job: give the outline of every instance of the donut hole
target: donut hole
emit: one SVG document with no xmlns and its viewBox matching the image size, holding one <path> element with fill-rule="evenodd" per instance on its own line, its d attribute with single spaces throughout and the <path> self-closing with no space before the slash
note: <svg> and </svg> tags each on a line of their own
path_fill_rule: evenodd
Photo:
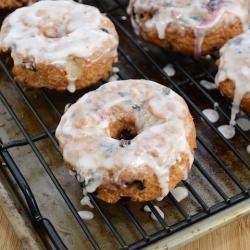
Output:
<svg viewBox="0 0 250 250">
<path fill-rule="evenodd" d="M 110 125 L 110 134 L 112 138 L 119 140 L 123 143 L 124 141 L 124 144 L 129 144 L 128 142 L 130 141 L 137 136 L 138 132 L 134 120 L 129 118 L 123 118 L 125 119 L 121 119 L 114 122 Z M 123 146 L 122 143 L 121 146 Z"/>
<path fill-rule="evenodd" d="M 65 29 L 61 27 L 57 27 L 56 25 L 49 25 L 41 29 L 42 34 L 47 38 L 61 38 L 67 35 L 68 34 L 70 33 Z"/>
<path fill-rule="evenodd" d="M 134 187 L 139 190 L 144 190 L 145 188 L 144 183 L 142 181 L 138 180 L 132 180 L 134 181 L 130 181 L 125 183 L 127 187 L 128 188 L 132 188 Z"/>
<path fill-rule="evenodd" d="M 135 128 L 130 127 L 126 127 L 125 125 L 125 127 L 121 129 L 117 135 L 117 139 L 120 140 L 132 140 L 137 134 L 135 130 Z"/>
<path fill-rule="evenodd" d="M 144 17 L 144 13 L 140 13 L 140 19 L 142 19 L 143 20 L 145 16 Z"/>
</svg>

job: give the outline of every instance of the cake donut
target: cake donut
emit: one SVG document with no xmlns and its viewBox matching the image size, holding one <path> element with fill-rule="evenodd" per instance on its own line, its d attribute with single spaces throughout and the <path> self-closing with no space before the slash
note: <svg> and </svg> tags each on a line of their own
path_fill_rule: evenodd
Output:
<svg viewBox="0 0 250 250">
<path fill-rule="evenodd" d="M 216 84 L 223 95 L 228 97 L 233 100 L 233 105 L 231 119 L 231 124 L 235 124 L 236 115 L 239 111 L 240 106 L 244 112 L 250 114 L 250 31 L 248 31 L 232 39 L 221 48 L 220 53 L 220 57 L 218 63 L 218 72 L 215 79 Z"/>
<path fill-rule="evenodd" d="M 11 9 L 21 7 L 25 5 L 31 4 L 35 2 L 35 0 L 0 0 L 0 9 Z"/>
<path fill-rule="evenodd" d="M 86 94 L 68 109 L 63 116 L 56 130 L 56 136 L 60 145 L 66 166 L 77 173 L 77 179 L 82 182 L 85 194 L 95 192 L 98 198 L 109 203 L 114 203 L 123 197 L 130 197 L 132 201 L 140 202 L 164 198 L 181 180 L 186 179 L 193 163 L 193 153 L 196 146 L 196 132 L 192 117 L 186 104 L 182 98 L 173 91 L 166 87 L 154 82 L 143 80 L 127 80 L 110 82 L 93 91 Z"/>
<path fill-rule="evenodd" d="M 97 8 L 90 6 L 81 4 L 71 1 L 40 1 L 31 6 L 19 8 L 8 16 L 3 23 L 0 34 L 0 48 L 2 52 L 10 52 L 14 62 L 13 74 L 18 82 L 26 84 L 33 87 L 45 87 L 58 90 L 65 90 L 67 89 L 71 92 L 88 86 L 108 77 L 112 70 L 112 63 L 117 60 L 117 55 L 118 37 L 114 26 L 110 20 L 99 12 Z"/>
<path fill-rule="evenodd" d="M 141 34 L 146 40 L 164 48 L 168 48 L 184 54 L 198 56 L 208 54 L 222 47 L 227 40 L 241 33 L 248 28 L 249 20 L 249 15 L 246 1 L 240 0 L 131 0 L 127 11 L 131 16 L 132 23 L 137 34 Z"/>
</svg>

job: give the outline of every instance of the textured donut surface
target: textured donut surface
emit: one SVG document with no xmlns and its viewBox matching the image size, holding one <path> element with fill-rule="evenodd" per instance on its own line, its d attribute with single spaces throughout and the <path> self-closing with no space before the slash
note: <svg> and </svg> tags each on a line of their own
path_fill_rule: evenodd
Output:
<svg viewBox="0 0 250 250">
<path fill-rule="evenodd" d="M 31 6 L 19 8 L 8 16 L 4 21 L 1 29 L 0 38 L 0 47 L 3 52 L 10 51 L 12 57 L 14 61 L 14 67 L 13 72 L 18 81 L 25 83 L 34 87 L 46 87 L 61 90 L 67 89 L 72 92 L 76 89 L 82 88 L 94 83 L 101 79 L 106 78 L 112 70 L 112 63 L 116 60 L 117 56 L 118 37 L 113 24 L 108 18 L 103 15 L 94 7 L 77 3 L 72 1 L 40 1 Z"/>
<path fill-rule="evenodd" d="M 223 95 L 228 97 L 233 100 L 233 106 L 232 113 L 231 122 L 234 123 L 235 117 L 239 110 L 240 106 L 244 112 L 250 114 L 250 32 L 248 31 L 232 39 L 220 50 L 220 58 L 218 64 L 218 72 L 216 76 L 216 83 Z"/>
<path fill-rule="evenodd" d="M 11 9 L 20 7 L 24 5 L 32 4 L 33 3 L 37 1 L 35 0 L 1 0 L 0 3 L 0 9 Z"/>
<path fill-rule="evenodd" d="M 161 47 L 172 49 L 185 54 L 198 56 L 208 54 L 220 48 L 225 42 L 248 28 L 249 21 L 248 2 L 241 0 L 170 0 L 130 0 L 130 4 L 128 10 L 131 16 L 132 23 L 137 33 L 141 33 L 145 39 L 156 44 Z"/>
<path fill-rule="evenodd" d="M 84 184 L 86 192 L 97 192 L 97 197 L 109 203 L 117 202 L 122 197 L 129 197 L 134 201 L 145 201 L 164 198 L 181 180 L 186 179 L 193 162 L 193 151 L 196 145 L 195 139 L 196 135 L 193 121 L 187 106 L 183 99 L 173 91 L 157 83 L 143 80 L 126 80 L 107 83 L 95 91 L 87 93 L 68 109 L 62 118 L 56 132 L 66 165 L 72 170 L 76 172 L 79 178 Z"/>
</svg>

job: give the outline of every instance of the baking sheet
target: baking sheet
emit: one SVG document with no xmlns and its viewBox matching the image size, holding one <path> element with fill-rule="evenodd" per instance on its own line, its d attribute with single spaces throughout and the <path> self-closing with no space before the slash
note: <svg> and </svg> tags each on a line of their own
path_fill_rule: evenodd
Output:
<svg viewBox="0 0 250 250">
<path fill-rule="evenodd" d="M 15 193 L 13 192 L 12 188 L 7 181 L 5 175 L 4 177 L 3 170 L 4 166 L 1 166 L 0 177 L 0 208 L 3 212 L 10 223 L 17 237 L 20 241 L 23 247 L 23 250 L 28 250 L 33 249 L 31 250 L 39 249 L 44 250 L 46 249 L 43 243 L 37 234 L 30 221 L 30 218 L 26 211 L 20 202 L 17 198 Z"/>
<path fill-rule="evenodd" d="M 34 194 L 43 215 L 50 219 L 67 246 L 71 249 L 90 248 L 88 241 L 49 178 L 37 158 L 36 158 L 29 145 L 11 149 L 10 152 L 17 164 L 20 168 L 28 182 Z M 75 178 L 69 175 L 67 170 L 63 164 L 62 158 L 52 145 L 48 139 L 44 139 L 35 143 L 46 161 L 75 206 L 79 210 L 85 210 L 79 203 L 82 195 L 80 187 Z M 29 132 L 33 136 L 43 131 L 38 123 L 17 92 L 14 86 L 2 72 L 0 75 L 0 87 L 2 91 L 22 122 Z M 101 204 L 107 216 L 113 223 L 124 238 L 128 244 L 140 239 L 140 236 L 126 216 L 119 204 L 115 205 Z M 47 104 L 41 90 L 35 90 L 24 87 L 25 93 L 31 101 L 49 129 L 54 128 L 57 124 L 59 120 Z M 220 184 L 225 192 L 230 196 L 238 193 L 239 189 L 228 180 L 222 170 L 214 164 L 211 164 L 211 159 L 208 159 L 201 146 L 196 154 L 197 158 L 200 163 Z M 199 193 L 207 204 L 211 206 L 223 200 L 215 191 L 207 181 L 196 168 L 193 168 L 188 181 Z M 94 210 L 95 219 L 87 222 L 86 223 L 96 238 L 102 249 L 115 249 L 119 247 L 117 243 L 98 214 Z M 5 142 L 16 139 L 21 139 L 22 135 L 6 111 L 1 105 L 0 116 L 0 132 L 2 140 Z M 148 233 L 152 234 L 161 229 L 159 223 L 151 219 L 148 213 L 142 212 L 144 204 L 128 203 L 127 204 Z M 165 220 L 170 226 L 184 219 L 169 199 L 163 201 L 158 203 L 159 207 L 163 210 L 166 216 Z M 187 198 L 180 203 L 188 214 L 192 215 L 202 210 L 200 206 L 191 194 Z M 242 167 L 231 164 L 242 183 L 249 187 L 249 172 Z M 58 103 L 65 93 L 48 92 Z"/>
</svg>

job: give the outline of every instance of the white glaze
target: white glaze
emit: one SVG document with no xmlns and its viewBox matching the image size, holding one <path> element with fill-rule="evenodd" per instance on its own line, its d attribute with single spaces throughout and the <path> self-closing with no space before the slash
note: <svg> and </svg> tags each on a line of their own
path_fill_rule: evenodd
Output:
<svg viewBox="0 0 250 250">
<path fill-rule="evenodd" d="M 249 153 L 250 155 L 250 146 L 249 144 L 246 148 L 247 153 Z"/>
<path fill-rule="evenodd" d="M 208 90 L 210 90 L 217 89 L 217 85 L 215 83 L 207 81 L 208 80 L 201 80 L 200 83 L 201 86 Z"/>
<path fill-rule="evenodd" d="M 97 60 L 102 57 L 116 56 L 117 52 L 118 40 L 116 34 L 112 31 L 105 32 L 102 28 L 108 29 L 106 24 L 108 19 L 101 14 L 97 8 L 77 3 L 73 1 L 40 1 L 31 6 L 20 8 L 9 15 L 4 21 L 1 29 L 0 38 L 0 46 L 2 51 L 11 50 L 11 55 L 16 65 L 20 64 L 26 67 L 33 67 L 37 64 L 52 64 L 62 68 L 66 72 L 69 82 L 68 90 L 71 92 L 75 91 L 74 83 L 77 79 L 81 71 L 80 66 L 73 61 L 73 57 L 83 58 L 90 62 Z M 29 59 L 30 62 L 23 61 Z"/>
<path fill-rule="evenodd" d="M 175 70 L 172 64 L 167 64 L 163 69 L 166 74 L 170 77 L 173 77 L 175 74 Z"/>
<path fill-rule="evenodd" d="M 246 118 L 240 118 L 236 120 L 237 125 L 244 131 L 249 131 L 250 129 L 250 120 Z"/>
<path fill-rule="evenodd" d="M 188 191 L 185 187 L 177 187 L 171 191 L 171 193 L 178 202 L 180 202 L 184 199 L 188 197 L 189 192 Z"/>
<path fill-rule="evenodd" d="M 157 211 L 162 219 L 166 218 L 165 217 L 164 213 L 159 207 L 159 206 L 154 205 L 154 207 Z M 155 216 L 153 212 L 151 212 L 151 218 L 156 221 L 158 221 L 157 217 Z"/>
<path fill-rule="evenodd" d="M 218 108 L 219 107 L 219 103 L 215 102 L 214 105 L 214 109 Z"/>
<path fill-rule="evenodd" d="M 181 161 L 181 154 L 185 154 L 189 157 L 188 167 L 180 166 L 183 176 L 187 178 L 188 170 L 191 166 L 193 162 L 193 153 L 187 141 L 187 137 L 193 128 L 191 124 L 184 118 L 189 114 L 189 110 L 181 97 L 171 90 L 154 82 L 142 80 L 127 80 L 107 83 L 95 91 L 87 93 L 68 109 L 68 111 L 64 114 L 56 131 L 56 136 L 60 143 L 62 149 L 64 160 L 74 167 L 79 175 L 85 180 L 86 187 L 85 188 L 86 192 L 94 192 L 103 182 L 107 170 L 111 169 L 118 165 L 121 170 L 120 172 L 118 168 L 113 177 L 113 181 L 119 185 L 124 185 L 124 183 L 119 183 L 120 175 L 122 169 L 129 169 L 132 171 L 137 168 L 148 166 L 153 170 L 156 175 L 161 186 L 162 192 L 160 199 L 164 198 L 169 193 L 168 178 L 170 167 L 176 163 Z M 120 147 L 120 141 L 111 137 L 109 125 L 114 118 L 110 111 L 116 108 L 122 109 L 126 115 L 129 113 L 135 119 L 135 123 L 138 134 L 127 147 Z M 157 157 L 152 156 L 152 150 L 158 153 Z"/>
<path fill-rule="evenodd" d="M 64 112 L 66 112 L 69 108 L 71 105 L 71 103 L 69 103 L 65 105 Z"/>
<path fill-rule="evenodd" d="M 70 81 L 68 85 L 67 90 L 72 93 L 74 93 L 76 89 L 76 87 L 74 81 Z"/>
<path fill-rule="evenodd" d="M 236 116 L 239 111 L 240 104 L 243 97 L 246 93 L 250 92 L 250 30 L 241 35 L 229 41 L 220 51 L 220 59 L 219 68 L 218 72 L 216 76 L 216 83 L 218 87 L 221 81 L 222 82 L 228 79 L 234 82 L 235 86 L 235 92 L 232 106 L 231 119 L 230 124 L 234 125 Z"/>
<path fill-rule="evenodd" d="M 196 36 L 196 56 L 200 52 L 204 37 L 206 32 L 220 25 L 226 25 L 222 22 L 229 22 L 229 24 L 235 21 L 235 18 L 239 18 L 243 24 L 245 31 L 248 27 L 248 11 L 244 0 L 220 0 L 216 1 L 204 0 L 130 0 L 130 4 L 128 10 L 128 12 L 131 16 L 132 23 L 137 33 L 139 34 L 142 23 L 139 15 L 149 11 L 153 13 L 152 17 L 145 22 L 145 28 L 149 30 L 156 28 L 160 39 L 164 39 L 167 30 L 170 24 L 177 24 L 184 32 L 186 27 L 192 28 Z"/>
<path fill-rule="evenodd" d="M 119 75 L 115 73 L 116 74 L 112 74 L 107 80 L 107 82 L 117 81 L 119 79 Z"/>
<path fill-rule="evenodd" d="M 203 58 L 207 60 L 211 60 L 212 59 L 211 55 L 207 55 L 203 57 Z"/>
<path fill-rule="evenodd" d="M 150 213 L 151 218 L 156 221 L 158 221 L 158 220 L 157 218 L 147 204 L 145 207 L 144 205 L 144 211 Z M 154 207 L 159 214 L 162 219 L 166 218 L 165 217 L 164 212 L 158 207 L 160 206 L 154 205 Z"/>
<path fill-rule="evenodd" d="M 220 125 L 222 126 L 218 127 L 219 132 L 227 139 L 232 139 L 235 135 L 235 128 L 231 125 Z"/>
<path fill-rule="evenodd" d="M 145 212 L 151 212 L 151 210 L 148 205 L 145 205 L 143 209 Z"/>
<path fill-rule="evenodd" d="M 78 213 L 81 218 L 81 219 L 86 220 L 92 220 L 94 218 L 94 214 L 92 212 L 88 211 L 78 211 Z"/>
<path fill-rule="evenodd" d="M 71 176 L 76 176 L 76 173 L 74 171 L 70 170 L 68 171 Z"/>
<path fill-rule="evenodd" d="M 216 110 L 212 109 L 206 109 L 201 112 L 207 117 L 207 118 L 210 122 L 215 123 L 219 120 L 219 114 Z"/>
<path fill-rule="evenodd" d="M 112 69 L 112 73 L 116 73 L 120 72 L 120 69 L 117 67 L 113 67 Z"/>
<path fill-rule="evenodd" d="M 89 206 L 87 207 L 93 208 L 93 206 L 91 202 L 90 201 L 89 197 L 86 195 L 85 195 L 80 202 L 81 205 L 84 206 Z"/>
</svg>

